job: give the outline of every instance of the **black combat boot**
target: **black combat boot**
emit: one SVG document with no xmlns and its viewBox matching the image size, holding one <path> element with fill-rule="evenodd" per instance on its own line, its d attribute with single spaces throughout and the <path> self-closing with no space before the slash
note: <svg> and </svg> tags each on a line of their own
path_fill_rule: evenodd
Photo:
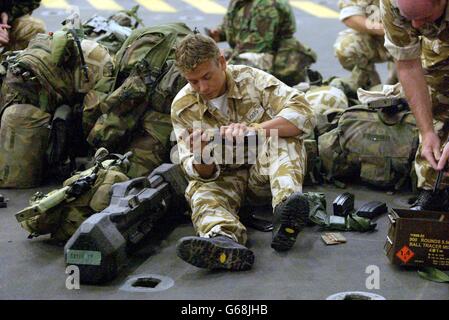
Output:
<svg viewBox="0 0 449 320">
<path fill-rule="evenodd" d="M 430 190 L 423 190 L 419 193 L 417 198 L 415 202 L 411 205 L 410 210 L 415 210 L 420 211 L 418 210 L 437 211 L 448 211 L 449 205 L 449 194 L 447 189 L 437 191 L 436 193 Z"/>
<path fill-rule="evenodd" d="M 254 262 L 254 253 L 246 247 L 225 236 L 219 236 L 211 238 L 207 238 L 194 236 L 184 237 L 179 240 L 176 248 L 178 257 L 191 264 L 197 267 L 211 270 L 218 269 L 223 269 L 235 271 L 241 271 L 250 269 Z"/>
<path fill-rule="evenodd" d="M 273 237 L 271 247 L 277 251 L 288 251 L 294 244 L 298 234 L 308 222 L 309 206 L 307 199 L 304 194 L 297 192 L 291 195 L 284 201 L 276 206 L 274 213 L 274 222 Z"/>
</svg>

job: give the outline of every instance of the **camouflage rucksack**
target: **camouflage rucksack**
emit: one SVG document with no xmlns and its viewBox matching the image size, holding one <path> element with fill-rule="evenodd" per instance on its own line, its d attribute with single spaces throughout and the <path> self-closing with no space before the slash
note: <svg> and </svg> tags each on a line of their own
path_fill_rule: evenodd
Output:
<svg viewBox="0 0 449 320">
<path fill-rule="evenodd" d="M 85 130 L 89 133 L 87 139 L 90 144 L 96 147 L 102 146 L 115 151 L 119 145 L 127 145 L 132 134 L 140 122 L 143 115 L 147 110 L 153 110 L 170 116 L 171 102 L 180 89 L 186 84 L 186 80 L 182 77 L 174 64 L 174 58 L 175 48 L 181 39 L 192 32 L 184 23 L 173 23 L 134 30 L 115 57 L 116 69 L 114 77 L 102 80 L 93 91 L 89 93 L 84 103 L 83 124 Z M 161 129 L 165 132 L 164 136 L 169 136 L 172 129 L 171 125 Z"/>
<path fill-rule="evenodd" d="M 237 52 L 229 54 L 229 59 L 228 63 L 233 64 L 243 64 L 260 69 L 272 74 L 279 79 L 288 85 L 293 86 L 299 83 L 307 80 L 307 72 L 310 65 L 316 62 L 317 56 L 315 52 L 310 48 L 301 43 L 295 38 L 282 39 L 279 47 L 275 54 L 264 52 L 263 53 L 249 52 L 239 53 Z"/>
<path fill-rule="evenodd" d="M 377 187 L 394 187 L 398 189 L 406 182 L 411 172 L 411 167 L 418 145 L 418 131 L 413 114 L 408 110 L 394 110 L 394 112 L 388 112 L 389 109 L 374 109 L 362 105 L 348 108 L 340 117 L 336 128 L 319 137 L 319 152 L 323 167 L 328 180 L 359 177 L 365 182 Z"/>
<path fill-rule="evenodd" d="M 0 188 L 31 188 L 39 185 L 44 175 L 44 157 L 48 142 L 50 131 L 49 127 L 50 123 L 51 115 L 42 111 L 33 105 L 25 104 L 15 104 L 7 108 L 0 115 L 1 120 L 0 127 Z"/>
<path fill-rule="evenodd" d="M 42 171 L 46 161 L 45 153 L 50 137 L 61 137 L 61 134 L 56 133 L 52 121 L 55 114 L 61 106 L 67 105 L 70 112 L 75 110 L 77 104 L 81 105 L 83 95 L 103 76 L 111 76 L 113 67 L 112 60 L 106 49 L 91 40 L 83 40 L 80 44 L 84 59 L 80 57 L 76 42 L 70 33 L 65 31 L 59 31 L 51 35 L 45 34 L 39 34 L 31 41 L 26 49 L 8 57 L 8 71 L 2 86 L 0 110 L 0 115 L 18 114 L 15 109 L 19 106 L 26 105 L 27 109 L 20 112 L 22 118 L 18 119 L 9 117 L 3 121 L 0 131 L 4 132 L 9 131 L 14 132 L 15 140 L 22 143 L 20 148 L 33 150 L 38 146 L 42 149 L 38 152 L 21 153 L 19 149 L 9 150 L 7 156 L 2 151 L 0 165 L 0 172 L 8 172 L 9 177 L 16 177 L 16 183 L 0 182 L 0 187 L 27 187 L 36 186 L 41 183 Z M 37 128 L 35 116 L 38 112 L 27 113 L 33 106 L 39 109 L 43 115 L 39 118 L 45 119 L 46 123 Z M 66 130 L 68 123 L 58 126 L 64 130 L 65 137 L 59 141 L 67 141 L 66 138 L 74 138 L 73 133 Z M 50 164 L 49 168 L 55 168 L 66 159 L 51 157 L 55 162 Z M 34 135 L 28 130 L 14 130 L 20 128 L 34 127 L 39 134 Z M 52 141 L 51 146 L 62 149 L 66 148 L 58 142 Z M 44 139 L 41 132 L 47 132 L 48 137 Z M 67 143 L 72 149 L 76 149 L 71 139 L 72 143 Z M 59 152 L 49 152 L 53 155 L 62 154 Z M 26 174 L 37 171 L 41 174 Z M 6 141 L 1 147 L 6 149 Z M 15 110 L 8 111 L 11 106 Z M 3 128 L 3 123 L 8 125 Z M 20 162 L 21 166 L 16 165 Z"/>
<path fill-rule="evenodd" d="M 113 64 L 112 59 L 105 48 L 91 40 L 81 40 L 80 45 L 84 58 L 80 57 L 76 42 L 71 33 L 66 31 L 58 31 L 53 34 L 39 34 L 31 41 L 25 50 L 19 51 L 8 59 L 8 70 L 2 91 L 8 97 L 2 96 L 2 108 L 6 106 L 16 99 L 25 100 L 20 102 L 30 103 L 39 107 L 42 111 L 52 113 L 62 104 L 67 104 L 73 106 L 75 101 L 80 102 L 79 94 L 85 94 L 103 77 L 111 77 L 113 70 Z"/>
<path fill-rule="evenodd" d="M 170 23 L 157 26 L 139 29 L 135 30 L 125 43 L 117 54 L 116 59 L 115 83 L 114 88 L 118 88 L 131 74 L 137 70 L 143 76 L 145 85 L 149 88 L 150 98 L 149 102 L 152 108 L 159 112 L 170 113 L 171 101 L 177 93 L 171 87 L 179 76 L 175 73 L 174 62 L 176 45 L 186 36 L 193 33 L 184 23 Z M 163 87 L 158 90 L 157 85 L 163 80 Z M 170 99 L 167 99 L 167 95 L 174 96 Z M 163 104 L 169 101 L 169 106 Z"/>
</svg>

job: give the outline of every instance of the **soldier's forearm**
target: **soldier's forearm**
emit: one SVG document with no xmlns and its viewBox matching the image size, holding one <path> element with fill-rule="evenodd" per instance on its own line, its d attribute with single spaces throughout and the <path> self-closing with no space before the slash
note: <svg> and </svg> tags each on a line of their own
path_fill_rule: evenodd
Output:
<svg viewBox="0 0 449 320">
<path fill-rule="evenodd" d="M 381 24 L 374 23 L 370 21 L 364 16 L 351 16 L 344 20 L 343 23 L 348 27 L 352 29 L 362 33 L 366 33 L 375 36 L 383 36 L 384 32 L 383 28 Z"/>
<path fill-rule="evenodd" d="M 266 131 L 268 137 L 269 135 L 270 137 L 270 130 L 277 130 L 277 132 L 278 136 L 283 138 L 292 137 L 300 135 L 302 131 L 289 121 L 281 117 L 277 117 L 277 118 L 264 122 L 260 124 L 260 127 Z"/>
<path fill-rule="evenodd" d="M 433 132 L 433 121 L 432 106 L 428 88 L 424 75 L 420 59 L 411 60 L 397 61 L 396 63 L 398 76 L 411 109 L 415 116 L 420 132 L 424 135 L 427 133 Z"/>
</svg>

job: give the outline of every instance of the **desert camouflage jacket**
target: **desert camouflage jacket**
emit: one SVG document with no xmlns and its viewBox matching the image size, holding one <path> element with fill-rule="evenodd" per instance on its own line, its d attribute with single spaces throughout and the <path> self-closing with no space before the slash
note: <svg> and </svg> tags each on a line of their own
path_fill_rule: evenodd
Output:
<svg viewBox="0 0 449 320">
<path fill-rule="evenodd" d="M 216 129 L 234 123 L 261 123 L 277 117 L 283 117 L 303 131 L 300 138 L 310 133 L 314 128 L 316 121 L 309 104 L 305 99 L 304 94 L 286 85 L 268 73 L 248 66 L 229 65 L 226 72 L 227 82 L 227 91 L 229 115 L 224 115 L 215 108 L 211 107 L 198 93 L 194 92 L 189 83 L 178 93 L 173 102 L 171 112 L 172 121 L 178 144 L 179 158 L 188 176 L 193 179 L 202 180 L 193 166 L 194 158 L 186 141 L 180 137 L 186 137 L 186 132 L 194 127 L 194 122 L 200 121 L 201 129 Z M 215 175 L 212 179 L 218 178 L 221 164 Z M 229 165 L 238 168 L 239 165 Z"/>
<path fill-rule="evenodd" d="M 431 64 L 434 64 L 443 58 L 446 59 L 448 55 L 443 52 L 449 53 L 448 47 L 449 41 L 449 2 L 448 4 L 445 13 L 440 21 L 426 24 L 417 30 L 412 26 L 411 22 L 401 15 L 396 0 L 381 0 L 381 14 L 386 34 L 385 39 L 385 46 L 396 60 L 407 60 L 416 59 L 421 56 L 421 47 L 424 43 L 428 47 L 430 44 L 435 54 L 433 58 L 428 56 L 425 58 L 436 61 L 427 61 Z"/>
</svg>

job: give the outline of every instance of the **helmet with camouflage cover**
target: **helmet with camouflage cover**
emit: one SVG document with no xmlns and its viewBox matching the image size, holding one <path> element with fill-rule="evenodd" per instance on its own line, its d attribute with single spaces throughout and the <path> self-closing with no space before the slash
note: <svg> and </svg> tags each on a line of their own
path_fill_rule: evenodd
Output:
<svg viewBox="0 0 449 320">
<path fill-rule="evenodd" d="M 317 118 L 317 128 L 319 135 L 320 135 L 328 131 L 335 124 L 339 114 L 341 114 L 344 110 L 348 108 L 348 99 L 342 90 L 331 86 L 322 86 L 318 87 L 313 87 L 305 93 L 305 97 L 311 106 Z"/>
<path fill-rule="evenodd" d="M 110 19 L 118 23 L 119 25 L 127 27 L 132 27 L 132 18 L 125 12 L 121 11 L 114 14 L 110 17 Z"/>
</svg>

